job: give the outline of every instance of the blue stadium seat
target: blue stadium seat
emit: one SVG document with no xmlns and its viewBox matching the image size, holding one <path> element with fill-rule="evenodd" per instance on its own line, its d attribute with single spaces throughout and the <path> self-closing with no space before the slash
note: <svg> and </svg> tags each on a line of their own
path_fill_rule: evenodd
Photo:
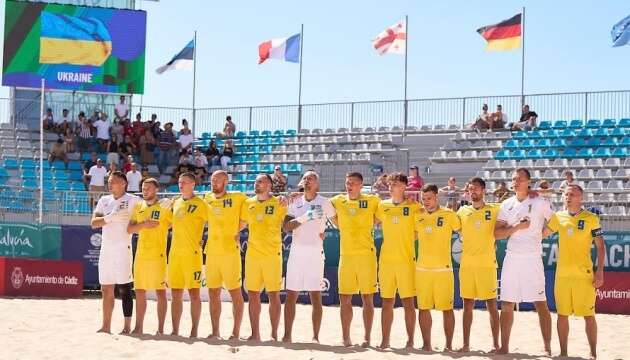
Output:
<svg viewBox="0 0 630 360">
<path fill-rule="evenodd" d="M 27 179 L 36 179 L 39 177 L 38 172 L 37 173 L 34 169 L 30 169 L 26 168 L 22 170 L 22 178 Z"/>
<path fill-rule="evenodd" d="M 256 178 L 258 174 L 259 173 L 252 173 L 247 175 L 246 180 L 248 182 L 255 182 Z"/>
<path fill-rule="evenodd" d="M 612 156 L 611 153 L 610 149 L 605 147 L 599 147 L 595 152 L 593 156 L 597 158 L 607 158 Z"/>
<path fill-rule="evenodd" d="M 302 164 L 290 164 L 288 169 L 288 173 L 301 173 L 302 171 Z"/>
<path fill-rule="evenodd" d="M 604 119 L 604 121 L 602 123 L 602 127 L 607 128 L 612 128 L 616 127 L 616 120 L 614 119 Z"/>
<path fill-rule="evenodd" d="M 252 173 L 256 174 L 260 173 L 260 164 L 252 164 L 247 167 L 247 171 L 248 173 Z"/>
<path fill-rule="evenodd" d="M 574 147 L 582 147 L 586 146 L 586 142 L 584 138 L 575 138 L 570 142 L 569 146 Z"/>
<path fill-rule="evenodd" d="M 13 158 L 5 158 L 4 161 L 4 167 L 8 169 L 16 169 L 19 167 L 17 159 Z"/>
<path fill-rule="evenodd" d="M 248 188 L 246 184 L 244 183 L 243 183 L 236 185 L 236 191 L 237 191 L 245 193 L 248 191 Z"/>
<path fill-rule="evenodd" d="M 532 159 L 537 159 L 542 158 L 542 151 L 539 149 L 535 149 L 527 152 L 527 158 Z"/>
<path fill-rule="evenodd" d="M 624 128 L 630 127 L 630 118 L 624 118 L 620 119 L 620 120 L 617 127 Z"/>
<path fill-rule="evenodd" d="M 618 142 L 617 138 L 613 137 L 607 137 L 601 145 L 603 146 L 610 147 L 617 147 L 618 143 Z"/>
<path fill-rule="evenodd" d="M 77 181 L 81 181 L 83 179 L 83 175 L 81 172 L 75 171 L 71 171 L 69 174 L 69 180 Z"/>
<path fill-rule="evenodd" d="M 212 139 L 211 138 L 211 134 L 207 132 L 203 132 L 201 138 L 201 139 L 206 140 Z"/>
<path fill-rule="evenodd" d="M 535 143 L 534 140 L 523 140 L 521 143 L 521 147 L 524 148 L 533 148 L 535 147 Z"/>
<path fill-rule="evenodd" d="M 523 131 L 517 131 L 512 133 L 512 138 L 515 139 L 527 139 L 528 137 L 528 136 L 527 132 Z"/>
<path fill-rule="evenodd" d="M 49 191 L 51 191 L 55 189 L 55 182 L 52 180 L 44 180 L 43 183 L 43 189 Z"/>
<path fill-rule="evenodd" d="M 563 130 L 567 128 L 568 126 L 567 121 L 563 120 L 557 120 L 559 121 L 555 121 L 552 126 L 552 129 Z"/>
<path fill-rule="evenodd" d="M 91 153 L 85 152 L 86 153 L 82 153 L 81 158 L 80 160 L 82 161 L 86 161 L 91 159 Z"/>
<path fill-rule="evenodd" d="M 35 160 L 31 159 L 21 159 L 20 162 L 20 167 L 28 169 L 34 169 L 38 167 L 39 167 L 39 161 L 36 162 Z"/>
<path fill-rule="evenodd" d="M 525 150 L 521 150 L 521 149 L 513 151 L 510 157 L 512 159 L 518 160 L 527 158 L 526 157 L 526 155 Z"/>
<path fill-rule="evenodd" d="M 237 133 L 236 131 L 235 137 L 238 138 L 244 138 L 248 135 L 246 133 L 242 131 L 238 131 Z"/>
<path fill-rule="evenodd" d="M 554 139 L 551 146 L 553 147 L 562 148 L 566 147 L 566 141 L 563 139 Z"/>
<path fill-rule="evenodd" d="M 599 128 L 602 126 L 601 121 L 598 119 L 589 119 L 586 124 L 586 127 L 594 129 Z"/>
<path fill-rule="evenodd" d="M 261 169 L 260 170 L 261 172 L 270 174 L 274 172 L 274 168 L 273 164 L 264 164 L 266 165 L 261 165 Z"/>
<path fill-rule="evenodd" d="M 70 161 L 69 164 L 68 169 L 71 170 L 82 170 L 82 166 L 80 162 L 76 161 Z"/>
<path fill-rule="evenodd" d="M 535 145 L 536 148 L 542 149 L 551 147 L 551 143 L 549 139 L 542 139 L 538 141 L 537 141 Z"/>
<path fill-rule="evenodd" d="M 55 173 L 48 171 L 44 171 L 44 180 L 54 180 Z"/>
<path fill-rule="evenodd" d="M 577 133 L 578 138 L 579 137 L 589 137 L 593 136 L 592 131 L 590 129 L 584 128 Z"/>
<path fill-rule="evenodd" d="M 596 137 L 591 137 L 593 138 L 589 138 L 586 142 L 586 146 L 589 147 L 595 148 L 601 145 L 601 141 L 600 138 Z"/>
<path fill-rule="evenodd" d="M 543 137 L 543 133 L 541 131 L 537 130 L 533 130 L 528 133 L 528 138 L 533 139 L 539 139 Z"/>
<path fill-rule="evenodd" d="M 288 129 L 285 134 L 288 136 L 289 136 L 293 137 L 297 135 L 297 130 L 292 129 Z"/>
<path fill-rule="evenodd" d="M 582 120 L 571 120 L 571 122 L 569 124 L 569 128 L 572 129 L 580 129 L 584 127 L 584 124 Z"/>
<path fill-rule="evenodd" d="M 57 182 L 55 186 L 56 190 L 68 191 L 73 189 L 71 185 L 70 182 L 61 180 L 63 181 L 57 181 Z"/>
<path fill-rule="evenodd" d="M 289 165 L 287 164 L 281 164 L 281 171 L 284 173 L 288 173 L 289 167 Z"/>
<path fill-rule="evenodd" d="M 284 130 L 275 130 L 273 133 L 274 136 L 283 136 L 284 134 Z"/>
<path fill-rule="evenodd" d="M 270 145 L 280 145 L 284 144 L 284 138 L 282 137 L 275 137 L 270 139 Z"/>
<path fill-rule="evenodd" d="M 508 149 L 514 149 L 519 148 L 519 142 L 518 140 L 510 139 L 511 140 L 507 140 L 505 144 L 504 143 L 503 148 Z"/>
<path fill-rule="evenodd" d="M 260 132 L 257 130 L 250 130 L 249 133 L 249 137 L 258 137 L 260 136 Z"/>
<path fill-rule="evenodd" d="M 236 164 L 242 163 L 245 162 L 245 157 L 242 155 L 234 155 L 231 159 L 231 163 Z"/>
<path fill-rule="evenodd" d="M 559 135 L 559 137 L 564 138 L 568 138 L 575 137 L 575 132 L 571 129 L 564 129 Z"/>
<path fill-rule="evenodd" d="M 599 128 L 593 135 L 593 136 L 600 137 L 605 137 L 609 136 L 609 130 L 605 128 Z"/>
<path fill-rule="evenodd" d="M 71 181 L 71 184 L 70 182 L 73 191 L 81 191 L 81 192 L 85 191 L 85 185 L 81 182 L 75 181 Z"/>
<path fill-rule="evenodd" d="M 0 177 L 9 177 L 9 173 L 8 173 L 7 169 L 3 168 L 0 168 Z"/>
<path fill-rule="evenodd" d="M 627 157 L 628 155 L 628 149 L 625 147 L 618 147 L 613 150 L 612 155 L 614 157 L 620 157 L 618 158 Z"/>
<path fill-rule="evenodd" d="M 570 147 L 565 149 L 560 153 L 559 157 L 570 158 L 574 158 L 577 156 L 577 152 L 575 148 L 572 148 Z"/>
<path fill-rule="evenodd" d="M 621 141 L 619 143 L 620 146 L 625 147 L 630 147 L 630 137 L 623 137 Z"/>
<path fill-rule="evenodd" d="M 246 181 L 247 174 L 239 174 L 235 176 L 234 179 L 235 182 L 242 182 Z"/>
<path fill-rule="evenodd" d="M 592 157 L 593 155 L 593 150 L 590 148 L 583 148 L 579 150 L 576 156 L 578 158 L 584 158 L 588 159 Z"/>
<path fill-rule="evenodd" d="M 265 130 L 260 133 L 260 136 L 265 137 L 270 137 L 272 136 L 272 132 L 269 130 Z"/>
<path fill-rule="evenodd" d="M 550 121 L 541 121 L 538 126 L 538 129 L 542 130 L 546 130 L 551 129 L 552 124 L 551 123 Z"/>
<path fill-rule="evenodd" d="M 617 137 L 621 136 L 625 136 L 626 134 L 626 130 L 623 128 L 618 127 L 611 130 L 610 136 L 617 136 Z"/>
<path fill-rule="evenodd" d="M 558 132 L 555 130 L 551 129 L 544 132 L 543 137 L 547 138 L 551 138 L 551 139 L 559 137 L 558 136 Z"/>
<path fill-rule="evenodd" d="M 235 185 L 231 183 L 230 183 L 226 186 L 226 190 L 229 192 L 235 191 Z"/>
<path fill-rule="evenodd" d="M 510 159 L 510 151 L 506 149 L 504 149 L 499 151 L 494 155 L 495 159 L 504 160 Z M 283 171 L 284 173 L 284 170 Z"/>
</svg>

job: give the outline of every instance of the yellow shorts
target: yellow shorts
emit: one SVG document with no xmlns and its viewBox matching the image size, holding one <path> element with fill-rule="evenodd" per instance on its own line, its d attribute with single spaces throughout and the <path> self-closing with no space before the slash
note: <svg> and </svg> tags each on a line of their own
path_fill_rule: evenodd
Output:
<svg viewBox="0 0 630 360">
<path fill-rule="evenodd" d="M 172 289 L 197 289 L 201 287 L 202 279 L 201 280 L 203 261 L 201 251 L 199 251 L 192 253 L 172 253 L 169 255 L 168 272 L 168 286 Z"/>
<path fill-rule="evenodd" d="M 556 277 L 555 282 L 554 291 L 556 307 L 558 315 L 567 316 L 573 315 L 578 316 L 595 316 L 596 290 L 593 285 L 593 278 Z"/>
<path fill-rule="evenodd" d="M 378 275 L 380 294 L 382 298 L 395 298 L 397 289 L 399 294 L 400 298 L 404 298 L 413 297 L 415 294 L 415 265 L 413 262 L 407 263 L 402 262 L 400 263 L 391 263 L 379 264 Z"/>
<path fill-rule="evenodd" d="M 420 270 L 416 269 L 415 277 L 416 291 L 418 307 L 421 310 L 427 310 L 434 309 L 442 311 L 453 309 L 454 295 L 454 276 L 451 270 L 440 270 L 434 271 Z"/>
<path fill-rule="evenodd" d="M 134 281 L 134 286 L 136 290 L 161 290 L 166 288 L 166 281 L 167 263 L 165 258 L 151 259 L 142 259 L 136 258 L 133 265 Z"/>
<path fill-rule="evenodd" d="M 465 268 L 460 268 L 459 272 L 460 288 L 460 296 L 464 299 L 483 300 L 496 299 L 498 286 L 497 279 L 497 270 L 494 268 L 469 267 Z"/>
<path fill-rule="evenodd" d="M 241 287 L 242 277 L 242 272 L 241 257 L 239 251 L 232 254 L 218 255 L 206 255 L 206 286 L 210 289 L 214 289 L 223 287 L 227 290 L 233 290 Z"/>
<path fill-rule="evenodd" d="M 268 292 L 274 292 L 282 290 L 282 256 L 272 256 L 261 258 L 254 257 L 247 254 L 245 261 L 245 288 L 249 291 L 261 292 L 264 288 Z"/>
<path fill-rule="evenodd" d="M 375 254 L 368 254 L 364 255 L 344 255 L 340 257 L 338 272 L 339 295 L 350 295 L 359 293 L 364 294 L 372 294 L 377 292 L 377 260 Z"/>
</svg>

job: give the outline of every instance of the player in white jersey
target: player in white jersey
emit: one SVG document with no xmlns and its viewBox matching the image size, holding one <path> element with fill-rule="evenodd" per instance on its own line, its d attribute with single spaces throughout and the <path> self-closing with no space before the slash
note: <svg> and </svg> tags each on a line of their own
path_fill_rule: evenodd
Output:
<svg viewBox="0 0 630 360">
<path fill-rule="evenodd" d="M 132 235 L 127 233 L 127 228 L 131 214 L 139 198 L 126 192 L 127 181 L 125 175 L 121 172 L 117 171 L 109 175 L 108 186 L 111 194 L 100 198 L 95 208 L 91 223 L 93 229 L 102 228 L 102 240 L 98 264 L 99 280 L 103 302 L 103 314 L 102 325 L 98 332 L 111 333 L 111 320 L 115 301 L 114 292 L 117 286 L 123 303 L 124 323 L 123 333 L 129 333 L 133 308 L 132 284 L 132 254 L 131 239 Z"/>
<path fill-rule="evenodd" d="M 289 207 L 283 226 L 285 231 L 292 231 L 293 235 L 286 273 L 286 284 L 287 296 L 285 301 L 284 316 L 285 330 L 283 342 L 291 342 L 292 334 L 292 327 L 295 316 L 296 303 L 300 291 L 308 291 L 313 308 L 312 312 L 313 342 L 319 342 L 319 331 L 321 326 L 322 310 L 321 290 L 322 290 L 325 257 L 323 246 L 323 234 L 325 230 L 327 219 L 335 216 L 335 210 L 328 199 L 318 194 L 319 188 L 319 177 L 317 173 L 311 170 L 304 174 L 301 181 L 304 185 L 304 195 L 296 199 Z"/>
<path fill-rule="evenodd" d="M 496 239 L 508 239 L 506 255 L 504 259 L 501 275 L 500 289 L 501 311 L 500 319 L 501 327 L 501 347 L 497 353 L 504 354 L 509 353 L 509 342 L 515 304 L 521 302 L 533 302 L 538 313 L 541 331 L 543 337 L 545 352 L 550 356 L 551 326 L 551 318 L 546 299 L 544 269 L 542 261 L 542 232 L 546 223 L 551 217 L 553 213 L 550 203 L 541 197 L 529 197 L 530 173 L 526 168 L 518 168 L 512 175 L 512 184 L 515 195 L 504 201 L 501 205 L 494 233 Z"/>
</svg>

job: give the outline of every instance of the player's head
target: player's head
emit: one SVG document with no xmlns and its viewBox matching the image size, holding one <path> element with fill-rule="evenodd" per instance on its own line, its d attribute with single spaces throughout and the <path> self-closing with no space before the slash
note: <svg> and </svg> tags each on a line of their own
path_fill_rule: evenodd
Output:
<svg viewBox="0 0 630 360">
<path fill-rule="evenodd" d="M 272 183 L 272 179 L 270 175 L 268 174 L 260 174 L 256 177 L 254 186 L 255 188 L 255 194 L 260 195 L 265 194 L 269 194 L 271 191 Z"/>
<path fill-rule="evenodd" d="M 578 209 L 582 207 L 583 197 L 583 191 L 582 187 L 576 184 L 568 185 L 564 191 L 563 195 L 563 199 L 565 207 L 572 210 L 574 209 Z"/>
<path fill-rule="evenodd" d="M 473 202 L 478 202 L 484 200 L 485 189 L 486 185 L 484 180 L 478 177 L 472 177 L 468 182 L 468 191 L 470 195 Z"/>
<path fill-rule="evenodd" d="M 226 187 L 228 183 L 228 175 L 226 171 L 222 170 L 216 170 L 211 176 L 211 184 L 213 193 L 219 195 L 225 192 Z"/>
<path fill-rule="evenodd" d="M 456 178 L 454 177 L 449 177 L 449 178 L 447 182 L 448 186 L 451 186 L 452 187 L 456 185 Z"/>
<path fill-rule="evenodd" d="M 303 186 L 305 192 L 315 192 L 319 191 L 320 185 L 319 179 L 319 175 L 313 170 L 308 170 L 308 171 L 304 173 L 300 182 Z"/>
<path fill-rule="evenodd" d="M 104 163 L 102 159 L 98 158 L 96 161 L 96 164 L 98 168 L 103 167 Z"/>
<path fill-rule="evenodd" d="M 124 173 L 119 171 L 114 171 L 110 173 L 108 180 L 108 186 L 109 190 L 113 195 L 118 196 L 122 195 L 126 191 L 127 183 L 127 179 Z"/>
<path fill-rule="evenodd" d="M 153 201 L 156 199 L 158 190 L 159 190 L 159 185 L 158 181 L 154 178 L 146 178 L 142 183 L 142 195 L 144 200 L 149 201 Z"/>
<path fill-rule="evenodd" d="M 403 196 L 408 183 L 408 177 L 401 172 L 393 172 L 387 176 L 387 181 L 391 195 L 396 197 Z"/>
<path fill-rule="evenodd" d="M 179 176 L 178 183 L 180 193 L 184 196 L 188 196 L 192 195 L 194 191 L 194 187 L 196 184 L 196 180 L 195 175 L 191 172 L 184 172 Z"/>
<path fill-rule="evenodd" d="M 512 186 L 515 193 L 521 193 L 525 192 L 529 190 L 531 176 L 529 170 L 525 168 L 517 168 L 512 174 Z"/>
<path fill-rule="evenodd" d="M 363 177 L 361 173 L 357 172 L 349 172 L 346 174 L 345 185 L 346 191 L 349 193 L 355 194 L 359 194 L 363 186 Z"/>
<path fill-rule="evenodd" d="M 438 197 L 438 187 L 434 184 L 425 184 L 422 189 L 422 202 L 424 207 L 429 210 L 434 210 L 439 206 Z"/>
</svg>

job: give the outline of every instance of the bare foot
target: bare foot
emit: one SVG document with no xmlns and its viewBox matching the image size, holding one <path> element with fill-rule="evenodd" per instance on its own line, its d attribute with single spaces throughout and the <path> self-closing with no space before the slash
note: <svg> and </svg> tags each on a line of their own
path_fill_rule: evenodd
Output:
<svg viewBox="0 0 630 360">
<path fill-rule="evenodd" d="M 431 352 L 432 350 L 431 345 L 423 345 L 421 349 L 422 351 Z"/>
<path fill-rule="evenodd" d="M 597 355 L 596 354 L 592 354 L 591 352 L 589 359 L 591 360 L 595 360 L 597 357 Z"/>
<path fill-rule="evenodd" d="M 260 337 L 259 335 L 255 335 L 253 334 L 244 340 L 249 341 L 260 341 Z"/>
<path fill-rule="evenodd" d="M 278 339 L 277 334 L 273 334 L 273 332 L 271 336 L 272 341 L 278 341 Z"/>
<path fill-rule="evenodd" d="M 559 356 L 560 357 L 568 357 L 568 354 L 563 352 L 561 352 Z"/>
<path fill-rule="evenodd" d="M 318 338 L 316 337 L 314 337 L 311 339 L 311 343 L 315 344 L 319 344 L 320 343 Z"/>
<path fill-rule="evenodd" d="M 380 349 L 384 349 L 382 350 L 390 348 L 390 346 L 389 342 L 387 342 L 383 341 L 378 347 Z"/>
<path fill-rule="evenodd" d="M 462 353 L 466 352 L 470 352 L 470 350 L 469 346 L 466 345 L 456 351 Z"/>
<path fill-rule="evenodd" d="M 158 330 L 157 332 L 156 330 L 155 336 L 160 336 L 164 335 L 164 331 L 162 330 Z"/>
<path fill-rule="evenodd" d="M 496 345 L 495 344 L 494 348 L 487 352 L 490 354 L 494 354 L 498 353 L 498 351 L 500 348 L 500 346 Z"/>
<path fill-rule="evenodd" d="M 500 347 L 502 348 L 499 348 L 496 352 L 496 354 L 500 355 L 504 355 L 509 353 L 509 350 L 506 348 Z"/>
<path fill-rule="evenodd" d="M 282 342 L 287 343 L 291 343 L 292 341 L 292 340 L 290 335 L 286 335 L 282 338 Z"/>
<path fill-rule="evenodd" d="M 171 334 L 171 336 L 177 336 L 178 338 L 179 334 L 177 331 L 173 331 Z"/>
<path fill-rule="evenodd" d="M 363 348 L 369 348 L 370 346 L 370 341 L 368 340 L 364 340 L 364 342 L 362 342 L 360 346 Z"/>
<path fill-rule="evenodd" d="M 215 333 L 209 335 L 208 334 L 207 339 L 213 340 L 211 339 L 220 339 L 220 336 L 217 334 L 213 334 Z"/>
<path fill-rule="evenodd" d="M 197 338 L 198 336 L 197 331 L 191 331 L 191 334 L 190 332 L 189 338 Z"/>
<path fill-rule="evenodd" d="M 125 335 L 130 334 L 131 330 L 128 328 L 124 328 L 120 333 L 120 335 Z"/>
<path fill-rule="evenodd" d="M 230 340 L 240 340 L 239 334 L 234 334 L 234 333 L 227 339 Z"/>
<path fill-rule="evenodd" d="M 131 333 L 131 334 L 136 335 L 142 335 L 143 333 L 143 329 L 141 328 L 135 328 Z"/>
<path fill-rule="evenodd" d="M 97 333 L 104 333 L 111 334 L 111 330 L 110 329 L 102 328 L 98 330 L 97 329 Z"/>
<path fill-rule="evenodd" d="M 345 339 L 342 341 L 342 345 L 345 347 L 349 347 L 353 346 L 352 341 L 349 339 Z"/>
<path fill-rule="evenodd" d="M 414 343 L 413 340 L 408 340 L 405 346 L 405 349 L 408 350 L 412 350 L 413 348 Z"/>
<path fill-rule="evenodd" d="M 545 348 L 545 354 L 550 357 L 552 356 L 552 353 L 549 345 L 546 345 Z"/>
</svg>

